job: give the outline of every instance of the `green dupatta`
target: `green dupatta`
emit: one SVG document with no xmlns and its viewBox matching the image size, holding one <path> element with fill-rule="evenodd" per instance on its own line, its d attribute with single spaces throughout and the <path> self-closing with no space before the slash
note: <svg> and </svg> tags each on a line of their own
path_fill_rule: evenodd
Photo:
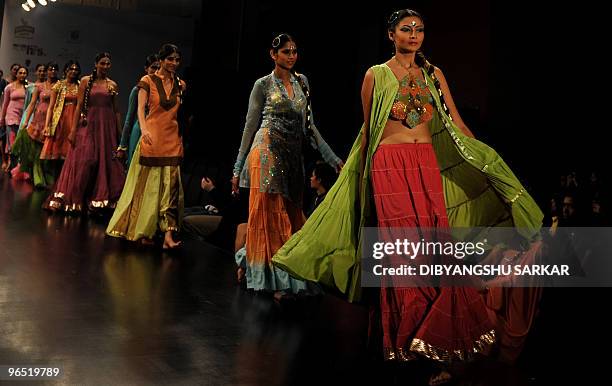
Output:
<svg viewBox="0 0 612 386">
<path fill-rule="evenodd" d="M 371 161 L 378 146 L 400 83 L 387 65 L 383 64 L 372 67 L 375 79 L 370 119 L 369 138 L 364 174 L 360 179 L 361 139 L 362 127 L 336 183 L 328 192 L 324 200 L 308 219 L 300 231 L 296 232 L 273 257 L 273 263 L 298 278 L 317 282 L 328 288 L 336 289 L 343 294 L 352 302 L 361 299 L 361 241 L 364 226 L 376 226 L 376 217 L 370 181 Z M 435 100 L 437 112 L 430 123 L 432 141 L 441 172 L 449 221 L 451 227 L 470 227 L 515 226 L 524 238 L 531 239 L 537 235 L 544 215 L 501 157 L 491 148 L 478 140 L 465 136 L 448 115 L 440 100 L 441 91 L 436 88 L 434 78 L 423 69 L 424 77 Z M 358 200 L 360 183 L 362 198 Z"/>
</svg>

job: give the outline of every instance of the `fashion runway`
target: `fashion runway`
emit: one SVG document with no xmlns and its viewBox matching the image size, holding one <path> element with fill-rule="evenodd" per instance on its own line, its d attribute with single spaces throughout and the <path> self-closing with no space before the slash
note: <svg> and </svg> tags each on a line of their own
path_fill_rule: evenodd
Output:
<svg viewBox="0 0 612 386">
<path fill-rule="evenodd" d="M 62 366 L 64 374 L 60 380 L 48 384 L 188 384 L 212 385 L 359 384 L 421 384 L 427 380 L 430 369 L 426 363 L 382 364 L 367 347 L 368 310 L 365 306 L 351 305 L 333 296 L 301 298 L 283 305 L 276 304 L 271 298 L 245 291 L 235 284 L 235 267 L 233 256 L 202 241 L 183 236 L 183 249 L 177 253 L 167 254 L 150 247 L 135 247 L 104 234 L 107 219 L 52 215 L 40 209 L 47 192 L 34 190 L 28 183 L 13 181 L 2 174 L 0 183 L 0 366 Z M 550 344 L 567 323 L 559 320 L 549 304 L 533 333 L 537 336 L 528 342 L 521 366 L 510 367 L 489 361 L 468 365 L 463 375 L 466 385 L 541 385 L 554 374 L 549 371 L 561 356 Z"/>
<path fill-rule="evenodd" d="M 232 255 L 203 242 L 184 238 L 182 251 L 169 255 L 152 248 L 132 246 L 104 235 L 106 219 L 86 218 L 47 214 L 40 209 L 47 192 L 33 190 L 31 185 L 0 176 L 0 244 L 0 365 L 61 365 L 65 373 L 61 384 L 198 384 L 223 385 L 234 384 L 277 385 L 297 382 L 312 375 L 312 369 L 299 366 L 316 364 L 322 370 L 331 366 L 342 369 L 342 361 L 351 366 L 359 361 L 362 328 L 366 325 L 354 322 L 365 315 L 355 306 L 339 320 L 324 319 L 312 310 L 334 309 L 346 303 L 333 298 L 300 300 L 298 308 L 290 305 L 281 309 L 271 298 L 255 296 L 234 284 L 235 267 Z M 310 335 L 315 332 L 327 341 L 328 347 L 312 347 L 316 342 Z M 326 361 L 330 349 L 338 356 L 332 362 Z M 318 357 L 309 355 L 308 350 L 316 350 Z"/>
</svg>

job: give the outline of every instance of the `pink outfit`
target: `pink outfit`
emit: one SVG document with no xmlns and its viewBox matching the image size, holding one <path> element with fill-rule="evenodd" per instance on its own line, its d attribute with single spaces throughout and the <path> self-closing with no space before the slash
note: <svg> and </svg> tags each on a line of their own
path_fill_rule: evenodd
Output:
<svg viewBox="0 0 612 386">
<path fill-rule="evenodd" d="M 2 110 L 0 116 L 0 126 L 9 125 L 19 125 L 20 123 L 24 107 L 25 95 L 25 87 L 17 89 L 14 89 L 13 82 L 5 87 L 3 98 Z"/>
</svg>

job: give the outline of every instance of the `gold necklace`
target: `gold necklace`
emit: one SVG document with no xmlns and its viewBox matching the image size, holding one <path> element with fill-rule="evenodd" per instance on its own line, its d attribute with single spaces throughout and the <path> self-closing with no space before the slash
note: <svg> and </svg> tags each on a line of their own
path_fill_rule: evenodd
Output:
<svg viewBox="0 0 612 386">
<path fill-rule="evenodd" d="M 71 95 L 77 95 L 78 93 L 79 84 L 77 83 L 71 84 L 67 82 L 67 93 Z"/>
<path fill-rule="evenodd" d="M 410 64 L 411 65 L 407 67 L 396 57 L 398 56 L 394 56 L 395 59 L 401 67 L 405 69 L 408 73 L 409 79 L 408 86 L 413 90 L 417 87 L 415 77 L 411 71 L 412 65 Z"/>
<path fill-rule="evenodd" d="M 394 59 L 397 61 L 400 66 L 410 72 L 410 70 L 412 67 L 412 63 L 409 64 L 409 66 L 407 66 L 400 61 L 397 57 L 397 56 L 394 55 Z"/>
</svg>

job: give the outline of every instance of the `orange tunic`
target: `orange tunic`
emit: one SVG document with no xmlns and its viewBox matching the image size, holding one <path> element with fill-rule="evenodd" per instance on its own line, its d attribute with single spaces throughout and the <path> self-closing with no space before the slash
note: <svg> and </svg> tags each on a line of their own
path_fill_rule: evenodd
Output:
<svg viewBox="0 0 612 386">
<path fill-rule="evenodd" d="M 144 166 L 178 166 L 182 160 L 183 154 L 183 148 L 181 139 L 179 135 L 179 131 L 177 119 L 177 114 L 180 104 L 179 90 L 180 86 L 176 80 L 168 97 L 163 86 L 162 79 L 156 75 L 146 75 L 139 82 L 137 86 L 147 91 L 148 95 L 148 103 L 147 101 L 148 114 L 145 119 L 145 127 L 150 133 L 152 141 L 152 145 L 146 144 L 141 138 L 140 145 L 140 156 L 139 163 Z"/>
</svg>

